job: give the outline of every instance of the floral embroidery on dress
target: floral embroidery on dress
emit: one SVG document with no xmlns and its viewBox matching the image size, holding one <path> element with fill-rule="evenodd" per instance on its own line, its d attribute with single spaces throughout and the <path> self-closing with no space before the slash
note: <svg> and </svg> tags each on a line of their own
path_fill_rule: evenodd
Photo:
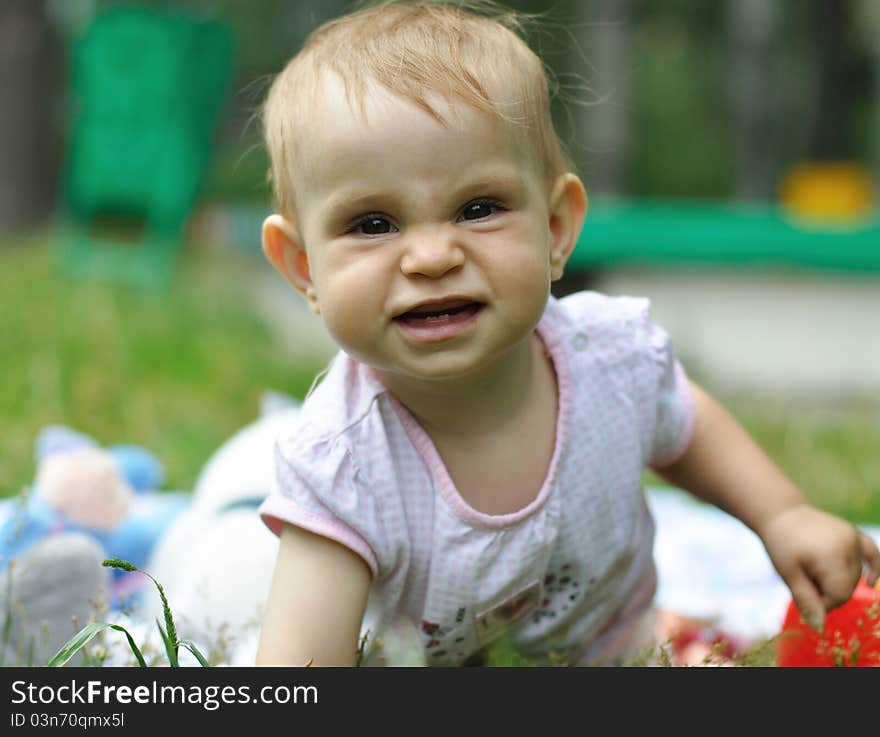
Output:
<svg viewBox="0 0 880 737">
<path fill-rule="evenodd" d="M 537 610 L 533 614 L 532 621 L 537 624 L 546 618 L 554 619 L 566 613 L 580 597 L 581 593 L 580 583 L 574 576 L 572 563 L 564 563 L 556 573 L 548 573 L 544 579 L 544 595 Z M 593 584 L 593 578 L 589 583 Z"/>
<path fill-rule="evenodd" d="M 477 633 L 481 643 L 485 644 L 497 637 L 514 624 L 520 621 L 537 609 L 541 600 L 541 584 L 540 580 L 534 580 L 524 588 L 518 591 L 497 604 L 484 610 L 475 616 Z"/>
</svg>

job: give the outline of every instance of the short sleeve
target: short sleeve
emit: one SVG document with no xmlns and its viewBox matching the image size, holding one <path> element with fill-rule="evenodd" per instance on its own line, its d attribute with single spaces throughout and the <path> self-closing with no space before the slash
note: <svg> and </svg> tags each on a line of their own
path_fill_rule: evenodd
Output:
<svg viewBox="0 0 880 737">
<path fill-rule="evenodd" d="M 654 422 L 648 461 L 650 466 L 658 468 L 672 464 L 684 453 L 691 441 L 695 419 L 693 398 L 688 378 L 674 351 L 669 334 L 651 318 L 649 303 L 645 300 L 641 318 L 643 335 L 646 340 L 653 377 L 656 412 L 652 413 Z"/>
<path fill-rule="evenodd" d="M 324 441 L 306 443 L 281 440 L 275 446 L 275 475 L 270 493 L 259 508 L 260 517 L 273 533 L 279 535 L 285 522 L 336 541 L 358 554 L 369 566 L 374 577 L 378 576 L 379 566 L 373 545 L 368 542 L 374 535 L 374 530 L 380 526 L 377 507 L 368 489 L 368 483 L 342 441 L 329 439 Z"/>
</svg>

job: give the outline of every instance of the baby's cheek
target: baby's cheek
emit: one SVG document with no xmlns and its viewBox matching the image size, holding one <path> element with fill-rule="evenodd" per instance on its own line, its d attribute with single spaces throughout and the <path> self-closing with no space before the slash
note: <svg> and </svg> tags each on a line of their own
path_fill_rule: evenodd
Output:
<svg viewBox="0 0 880 737">
<path fill-rule="evenodd" d="M 328 302 L 324 301 L 322 305 L 322 309 L 325 325 L 333 338 L 344 347 L 349 347 L 358 342 L 358 336 L 363 336 L 367 322 L 366 318 L 367 305 L 361 305 L 348 301 L 338 301 Z"/>
<path fill-rule="evenodd" d="M 345 281 L 337 281 L 332 289 L 324 290 L 319 299 L 321 312 L 326 328 L 335 341 L 351 355 L 356 358 L 375 336 L 376 331 L 383 314 L 382 305 L 376 290 L 365 289 L 364 285 L 371 282 L 365 277 L 353 283 Z"/>
<path fill-rule="evenodd" d="M 535 257 L 510 262 L 502 276 L 505 283 L 504 290 L 508 295 L 515 297 L 514 301 L 522 319 L 528 319 L 530 315 L 538 318 L 542 315 L 550 292 L 550 274 L 547 262 Z"/>
</svg>

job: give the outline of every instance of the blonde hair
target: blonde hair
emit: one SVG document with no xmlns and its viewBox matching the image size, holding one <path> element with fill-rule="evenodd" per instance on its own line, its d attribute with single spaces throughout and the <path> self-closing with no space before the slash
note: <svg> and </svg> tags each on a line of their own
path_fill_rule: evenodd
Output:
<svg viewBox="0 0 880 737">
<path fill-rule="evenodd" d="M 288 216 L 293 212 L 293 170 L 301 144 L 297 133 L 314 102 L 322 75 L 329 71 L 341 78 L 350 107 L 363 114 L 367 88 L 374 81 L 402 99 L 410 100 L 443 124 L 444 120 L 428 98 L 435 93 L 447 102 L 460 101 L 527 132 L 535 143 L 535 155 L 548 180 L 572 168 L 553 126 L 550 110 L 550 76 L 543 63 L 522 38 L 522 16 L 489 2 L 473 3 L 468 7 L 432 2 L 384 2 L 329 21 L 311 33 L 300 50 L 274 80 L 263 108 L 263 131 L 271 162 L 270 175 L 278 211 Z"/>
</svg>

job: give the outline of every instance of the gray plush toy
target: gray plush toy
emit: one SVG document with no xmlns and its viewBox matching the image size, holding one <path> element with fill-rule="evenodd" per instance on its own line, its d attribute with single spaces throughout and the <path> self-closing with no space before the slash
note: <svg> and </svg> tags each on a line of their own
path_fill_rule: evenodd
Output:
<svg viewBox="0 0 880 737">
<path fill-rule="evenodd" d="M 84 533 L 68 532 L 49 537 L 32 547 L 17 559 L 0 574 L 0 624 L 12 623 L 9 627 L 4 626 L 0 666 L 44 666 L 54 653 L 89 620 L 102 596 L 106 596 L 111 582 L 110 571 L 101 565 L 105 555 L 99 543 Z M 69 664 L 77 665 L 80 655 Z"/>
</svg>

